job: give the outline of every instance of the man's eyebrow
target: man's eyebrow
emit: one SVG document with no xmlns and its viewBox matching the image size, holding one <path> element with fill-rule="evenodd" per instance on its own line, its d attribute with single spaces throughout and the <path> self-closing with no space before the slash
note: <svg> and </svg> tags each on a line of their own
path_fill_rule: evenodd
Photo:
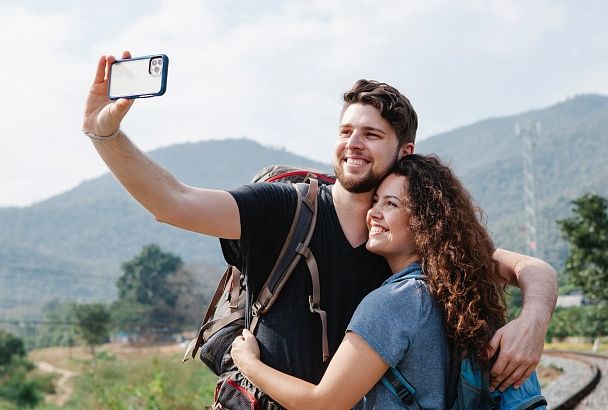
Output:
<svg viewBox="0 0 608 410">
<path fill-rule="evenodd" d="M 361 128 L 366 131 L 372 131 L 384 134 L 386 134 L 386 132 L 384 130 L 377 128 L 369 126 L 365 126 Z M 340 124 L 338 128 L 340 129 L 349 128 L 353 128 L 353 125 L 349 123 L 344 123 L 346 124 Z"/>
<path fill-rule="evenodd" d="M 385 131 L 381 129 L 373 127 L 367 126 L 361 128 L 365 129 L 363 130 L 370 131 L 378 132 L 384 134 L 385 134 Z"/>
</svg>

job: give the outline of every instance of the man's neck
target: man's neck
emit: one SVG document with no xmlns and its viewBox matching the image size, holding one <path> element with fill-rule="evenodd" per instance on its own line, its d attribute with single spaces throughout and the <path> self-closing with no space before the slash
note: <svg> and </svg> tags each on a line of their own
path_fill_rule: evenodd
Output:
<svg viewBox="0 0 608 410">
<path fill-rule="evenodd" d="M 371 206 L 373 197 L 373 191 L 357 194 L 348 191 L 337 181 L 332 189 L 332 193 L 333 201 L 340 224 L 345 235 L 351 246 L 358 247 L 367 241 L 368 236 L 368 232 L 366 224 L 366 215 Z"/>
</svg>

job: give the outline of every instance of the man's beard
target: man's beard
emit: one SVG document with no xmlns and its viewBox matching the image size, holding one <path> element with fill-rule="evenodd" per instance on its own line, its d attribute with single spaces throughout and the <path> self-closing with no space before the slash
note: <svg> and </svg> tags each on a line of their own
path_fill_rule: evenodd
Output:
<svg viewBox="0 0 608 410">
<path fill-rule="evenodd" d="M 385 177 L 387 176 L 391 169 L 391 166 L 383 172 L 374 172 L 373 170 L 363 178 L 349 178 L 345 176 L 341 166 L 334 166 L 334 171 L 337 179 L 344 188 L 349 192 L 357 194 L 369 192 L 376 189 Z"/>
</svg>

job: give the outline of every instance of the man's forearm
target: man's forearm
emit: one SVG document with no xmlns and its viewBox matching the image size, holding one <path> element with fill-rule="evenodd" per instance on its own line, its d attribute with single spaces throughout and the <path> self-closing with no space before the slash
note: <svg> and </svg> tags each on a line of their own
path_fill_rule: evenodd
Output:
<svg viewBox="0 0 608 410">
<path fill-rule="evenodd" d="M 556 272 L 550 265 L 538 259 L 532 258 L 524 258 L 519 262 L 515 268 L 515 275 L 517 279 L 517 284 L 520 288 L 522 293 L 522 310 L 520 316 L 533 316 L 539 324 L 545 324 L 545 332 L 548 327 L 555 307 L 558 292 Z"/>
<path fill-rule="evenodd" d="M 140 150 L 121 130 L 117 137 L 108 141 L 93 141 L 94 146 L 103 160 L 114 175 L 130 194 L 160 221 L 169 211 L 171 196 L 182 189 L 182 184 L 169 173 Z"/>
<path fill-rule="evenodd" d="M 555 305 L 557 297 L 557 274 L 550 265 L 538 259 L 499 249 L 494 253 L 494 258 L 499 262 L 501 273 L 509 283 L 520 287 L 522 291 L 523 305 L 519 317 L 508 323 L 497 331 L 490 342 L 490 351 L 491 355 L 498 351 L 498 356 L 492 368 L 490 386 L 491 390 L 498 388 L 503 391 L 513 384 L 517 388 L 531 375 L 541 358 L 544 346 L 544 341 Z"/>
<path fill-rule="evenodd" d="M 523 301 L 522 313 L 529 314 L 528 310 L 532 310 L 546 319 L 550 320 L 557 298 L 557 275 L 554 269 L 547 263 L 539 259 L 519 254 L 501 249 L 497 249 L 494 254 L 494 258 L 498 261 L 501 273 L 511 285 L 517 286 L 521 289 Z"/>
</svg>

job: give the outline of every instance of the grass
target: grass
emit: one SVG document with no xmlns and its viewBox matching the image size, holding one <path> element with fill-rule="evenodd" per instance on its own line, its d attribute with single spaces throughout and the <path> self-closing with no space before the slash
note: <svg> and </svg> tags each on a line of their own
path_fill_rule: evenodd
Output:
<svg viewBox="0 0 608 410">
<path fill-rule="evenodd" d="M 98 349 L 96 366 L 92 367 L 90 352 L 80 347 L 68 348 L 55 347 L 30 352 L 29 359 L 33 361 L 45 361 L 56 367 L 79 373 L 70 382 L 73 389 L 73 393 L 63 409 L 153 410 L 158 409 L 199 409 L 211 403 L 215 386 L 216 377 L 199 361 L 190 360 L 186 364 L 181 364 L 182 350 L 176 346 L 133 348 L 117 345 L 105 345 Z M 592 343 L 570 343 L 547 343 L 544 349 L 553 349 L 591 352 Z M 538 374 L 541 385 L 545 386 L 561 374 L 561 369 L 538 367 Z M 48 410 L 60 408 L 50 403 L 45 403 L 37 408 Z M 608 354 L 608 343 L 600 347 L 600 353 Z M 11 408 L 7 403 L 0 401 L 0 410 Z"/>
<path fill-rule="evenodd" d="M 592 352 L 593 343 L 587 342 L 563 342 L 545 343 L 545 350 L 561 350 L 577 352 L 594 353 L 608 355 L 608 342 L 604 341 L 604 342 L 600 344 L 599 351 L 597 352 Z"/>
<path fill-rule="evenodd" d="M 63 409 L 109 409 L 113 410 L 150 409 L 199 409 L 211 403 L 215 386 L 216 377 L 200 362 L 191 361 L 181 364 L 182 352 L 178 347 L 163 347 L 135 349 L 112 345 L 108 345 L 101 348 L 97 358 L 96 366 L 92 367 L 89 353 L 82 349 L 72 347 L 71 358 L 67 348 L 51 348 L 31 352 L 29 356 L 31 361 L 44 361 L 61 368 L 77 372 L 78 376 L 71 379 L 73 393 Z M 56 409 L 60 407 L 47 403 L 38 408 L 45 409 Z"/>
</svg>

